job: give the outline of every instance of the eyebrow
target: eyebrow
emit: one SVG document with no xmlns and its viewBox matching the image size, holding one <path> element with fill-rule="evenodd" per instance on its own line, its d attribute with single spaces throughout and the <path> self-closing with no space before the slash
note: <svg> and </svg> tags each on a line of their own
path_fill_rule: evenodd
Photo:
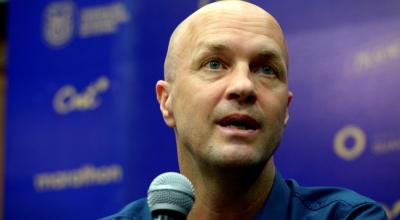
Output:
<svg viewBox="0 0 400 220">
<path fill-rule="evenodd" d="M 199 60 L 204 56 L 207 54 L 214 53 L 229 53 L 233 50 L 226 45 L 222 43 L 206 42 L 201 42 L 197 47 L 194 52 L 191 59 L 192 59 L 192 65 L 197 66 Z"/>
<path fill-rule="evenodd" d="M 228 51 L 226 52 L 232 51 L 232 49 L 224 44 L 222 43 L 216 43 L 204 42 L 199 44 L 199 49 L 196 54 L 196 55 L 203 52 L 204 51 Z M 269 49 L 264 49 L 260 52 L 254 57 L 262 57 L 275 60 L 284 60 L 284 59 L 280 54 L 279 52 L 274 49 L 273 49 L 267 48 Z"/>
<path fill-rule="evenodd" d="M 232 49 L 225 45 L 221 43 L 214 43 L 206 42 L 202 42 L 201 44 L 200 42 L 198 49 L 195 54 L 197 54 L 195 55 L 201 54 L 205 52 L 228 52 L 232 51 Z"/>
<path fill-rule="evenodd" d="M 287 65 L 283 56 L 278 51 L 274 50 L 267 49 L 260 52 L 256 57 L 262 57 L 262 58 L 270 60 L 282 66 L 280 67 L 283 68 L 283 66 L 286 70 L 287 66 Z"/>
<path fill-rule="evenodd" d="M 199 49 L 194 53 L 194 57 L 195 59 L 205 53 L 210 53 L 217 52 L 228 53 L 232 51 L 232 49 L 226 45 L 222 43 L 216 42 L 201 42 L 198 47 Z M 280 69 L 284 70 L 286 66 L 284 57 L 275 49 L 271 48 L 264 48 L 258 53 L 253 57 L 256 58 L 261 58 L 270 60 L 280 65 Z"/>
<path fill-rule="evenodd" d="M 262 57 L 274 60 L 283 60 L 283 58 L 276 50 L 266 49 L 264 50 L 263 50 L 256 56 L 261 57 Z"/>
</svg>

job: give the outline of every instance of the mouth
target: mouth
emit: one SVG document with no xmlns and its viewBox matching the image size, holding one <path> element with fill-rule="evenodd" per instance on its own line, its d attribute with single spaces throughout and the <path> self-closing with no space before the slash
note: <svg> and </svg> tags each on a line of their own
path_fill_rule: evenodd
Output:
<svg viewBox="0 0 400 220">
<path fill-rule="evenodd" d="M 251 116 L 238 114 L 232 114 L 225 117 L 218 121 L 216 122 L 219 126 L 228 128 L 232 129 L 245 130 L 256 130 L 260 128 L 260 124 L 253 118 Z"/>
</svg>

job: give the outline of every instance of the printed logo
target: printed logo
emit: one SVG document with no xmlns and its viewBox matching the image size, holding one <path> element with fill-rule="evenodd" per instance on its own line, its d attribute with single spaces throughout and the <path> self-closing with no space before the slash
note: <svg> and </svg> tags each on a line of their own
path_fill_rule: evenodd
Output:
<svg viewBox="0 0 400 220">
<path fill-rule="evenodd" d="M 78 93 L 75 87 L 71 85 L 62 86 L 55 95 L 53 101 L 53 106 L 55 111 L 60 114 L 66 114 L 70 113 L 74 111 L 83 111 L 96 109 L 100 104 L 100 100 L 98 97 L 99 94 L 107 91 L 110 86 L 109 78 L 102 76 L 95 82 L 91 84 L 87 87 L 83 93 Z"/>
<path fill-rule="evenodd" d="M 366 146 L 366 137 L 364 132 L 358 127 L 353 125 L 349 125 L 344 127 L 335 135 L 334 140 L 334 150 L 336 154 L 340 157 L 345 160 L 353 160 L 360 156 L 364 151 Z M 348 145 L 347 143 L 352 141 L 353 143 Z"/>
<path fill-rule="evenodd" d="M 372 69 L 391 61 L 400 59 L 400 40 L 396 40 L 379 46 L 380 47 L 365 49 L 367 50 L 357 52 L 353 60 L 353 66 L 355 71 L 351 72 L 365 73 L 365 71 Z M 377 73 L 377 71 L 371 71 L 371 73 Z"/>
<path fill-rule="evenodd" d="M 400 200 L 399 200 L 395 202 L 394 203 L 391 208 L 386 205 L 387 204 L 382 204 L 382 205 L 385 210 L 387 215 L 390 220 L 395 219 L 400 216 Z"/>
<path fill-rule="evenodd" d="M 72 38 L 74 26 L 74 4 L 71 2 L 65 1 L 67 2 L 56 2 L 49 4 L 45 10 L 44 15 L 44 23 L 43 34 L 46 41 L 49 45 L 57 47 L 61 46 L 65 44 Z"/>
<path fill-rule="evenodd" d="M 87 38 L 118 33 L 119 26 L 128 23 L 131 17 L 129 11 L 124 4 L 119 2 L 103 5 L 97 5 L 80 8 L 76 8 L 73 2 L 69 1 L 59 1 L 51 3 L 45 8 L 44 13 L 43 36 L 48 45 L 56 49 L 65 45 L 74 37 L 83 38 L 81 39 Z"/>
<path fill-rule="evenodd" d="M 79 35 L 80 37 L 84 38 L 97 36 L 116 33 L 120 25 L 127 23 L 130 19 L 130 15 L 127 9 L 124 4 L 120 3 L 112 3 L 114 4 L 95 6 L 84 8 L 80 10 Z"/>
<path fill-rule="evenodd" d="M 86 187 L 103 185 L 114 184 L 122 181 L 124 174 L 122 166 L 118 164 L 114 164 L 101 166 L 96 166 L 92 164 L 86 164 L 76 169 L 68 170 L 61 170 L 50 172 L 39 173 L 34 176 L 33 183 L 34 187 L 37 192 L 52 191 L 57 191 L 71 189 L 76 189 Z"/>
</svg>

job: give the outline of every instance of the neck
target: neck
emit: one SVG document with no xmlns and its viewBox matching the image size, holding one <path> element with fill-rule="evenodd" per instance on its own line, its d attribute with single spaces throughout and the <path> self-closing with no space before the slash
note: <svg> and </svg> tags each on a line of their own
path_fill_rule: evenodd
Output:
<svg viewBox="0 0 400 220">
<path fill-rule="evenodd" d="M 187 219 L 253 219 L 258 211 L 264 203 L 271 189 L 275 174 L 273 159 L 272 158 L 266 163 L 259 167 L 237 168 L 216 168 L 204 167 L 186 172 L 182 168 L 182 172 L 190 178 L 196 190 L 196 200 L 190 213 Z"/>
</svg>

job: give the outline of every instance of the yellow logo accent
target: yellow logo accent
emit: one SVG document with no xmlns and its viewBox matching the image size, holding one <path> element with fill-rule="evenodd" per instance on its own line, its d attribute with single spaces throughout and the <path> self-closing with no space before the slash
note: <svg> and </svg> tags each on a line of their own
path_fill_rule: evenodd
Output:
<svg viewBox="0 0 400 220">
<path fill-rule="evenodd" d="M 398 200 L 393 206 L 391 213 L 393 219 L 399 216 L 400 216 L 400 200 Z"/>
<path fill-rule="evenodd" d="M 364 133 L 360 128 L 353 125 L 348 125 L 343 128 L 335 135 L 334 142 L 334 150 L 337 155 L 346 160 L 353 160 L 360 156 L 364 151 L 365 150 L 366 142 L 366 137 Z M 353 146 L 346 146 L 346 140 L 349 140 L 350 138 L 354 139 L 354 143 Z"/>
<path fill-rule="evenodd" d="M 100 101 L 97 97 L 99 93 L 105 92 L 109 87 L 110 82 L 108 78 L 103 76 L 98 79 L 95 83 L 89 85 L 83 93 L 81 94 L 78 93 L 74 86 L 68 85 L 64 86 L 58 90 L 54 97 L 53 102 L 53 106 L 55 111 L 60 114 L 67 114 L 74 111 L 79 111 L 92 110 L 96 108 L 100 105 Z"/>
<path fill-rule="evenodd" d="M 388 206 L 387 206 L 384 204 L 382 204 L 383 207 L 390 220 L 395 219 L 399 216 L 400 216 L 400 200 L 396 201 L 393 205 L 391 210 Z"/>
</svg>

